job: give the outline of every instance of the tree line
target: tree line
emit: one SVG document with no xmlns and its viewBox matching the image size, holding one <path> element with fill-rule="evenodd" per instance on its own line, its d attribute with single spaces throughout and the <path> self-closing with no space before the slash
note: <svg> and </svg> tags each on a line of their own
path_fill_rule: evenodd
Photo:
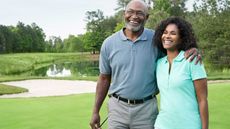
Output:
<svg viewBox="0 0 230 129">
<path fill-rule="evenodd" d="M 0 25 L 0 53 L 4 53 L 27 52 L 40 52 L 44 51 L 45 41 L 44 39 L 45 35 L 40 27 L 33 23 L 30 25 L 25 25 L 24 23 L 20 22 L 19 21 L 16 27 L 12 26 L 8 26 Z"/>
<path fill-rule="evenodd" d="M 179 16 L 184 18 L 192 24 L 195 31 L 195 34 L 198 40 L 199 49 L 203 55 L 204 59 L 211 64 L 219 65 L 217 67 L 230 67 L 230 4 L 230 0 L 194 0 L 193 11 L 188 11 L 185 5 L 186 5 L 187 0 L 144 0 L 149 6 L 150 16 L 146 24 L 146 27 L 154 29 L 160 21 L 170 16 Z M 104 39 L 113 33 L 119 30 L 125 25 L 122 17 L 124 8 L 130 0 L 117 0 L 117 4 L 116 13 L 112 16 L 106 18 L 101 10 L 89 11 L 86 12 L 86 33 L 84 34 L 75 36 L 71 35 L 67 38 L 62 40 L 60 37 L 52 36 L 47 42 L 43 30 L 34 23 L 30 25 L 26 25 L 21 22 L 19 22 L 16 27 L 0 25 L 0 53 L 29 52 L 83 52 L 90 51 L 93 53 L 99 52 L 102 43 Z"/>
<path fill-rule="evenodd" d="M 62 40 L 60 37 L 52 36 L 47 40 L 45 40 L 46 36 L 42 29 L 34 23 L 30 25 L 26 25 L 22 22 L 18 22 L 16 26 L 8 26 L 0 25 L 0 53 L 15 53 L 36 52 L 75 52 L 84 51 L 83 44 L 82 40 L 74 35 L 70 35 L 67 39 Z"/>
</svg>

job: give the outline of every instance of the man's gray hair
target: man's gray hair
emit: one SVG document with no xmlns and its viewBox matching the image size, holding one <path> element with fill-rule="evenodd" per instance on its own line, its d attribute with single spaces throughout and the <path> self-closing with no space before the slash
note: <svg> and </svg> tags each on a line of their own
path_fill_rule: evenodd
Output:
<svg viewBox="0 0 230 129">
<path fill-rule="evenodd" d="M 125 9 L 126 10 L 130 5 L 131 4 L 135 2 L 138 2 L 142 4 L 145 8 L 144 9 L 145 13 L 148 13 L 148 6 L 146 2 L 142 0 L 131 0 L 127 5 Z"/>
</svg>

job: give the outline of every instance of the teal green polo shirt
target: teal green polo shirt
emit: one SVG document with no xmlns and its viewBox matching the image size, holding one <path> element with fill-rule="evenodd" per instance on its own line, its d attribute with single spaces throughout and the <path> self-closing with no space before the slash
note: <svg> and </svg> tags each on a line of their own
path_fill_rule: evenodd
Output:
<svg viewBox="0 0 230 129">
<path fill-rule="evenodd" d="M 156 71 L 157 75 L 157 81 L 158 87 L 160 91 L 160 111 L 155 124 L 155 127 L 162 129 L 201 129 L 201 123 L 198 104 L 196 97 L 195 87 L 194 86 L 193 81 L 199 79 L 206 78 L 207 76 L 203 65 L 199 64 L 195 65 L 195 59 L 192 63 L 185 59 L 184 55 L 184 51 L 181 51 L 177 57 L 172 62 L 170 75 L 169 72 L 169 63 L 166 56 L 162 58 L 157 61 L 157 67 Z"/>
</svg>

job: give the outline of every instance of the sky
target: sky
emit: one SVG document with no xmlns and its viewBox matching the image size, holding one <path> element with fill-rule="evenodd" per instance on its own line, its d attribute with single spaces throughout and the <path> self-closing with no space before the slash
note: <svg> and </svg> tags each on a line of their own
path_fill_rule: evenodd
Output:
<svg viewBox="0 0 230 129">
<path fill-rule="evenodd" d="M 32 23 L 36 23 L 39 27 L 43 29 L 44 33 L 46 34 L 46 38 L 49 38 L 51 36 L 59 36 L 63 39 L 68 37 L 71 33 L 73 35 L 84 34 L 86 31 L 86 11 L 95 11 L 99 9 L 104 12 L 104 16 L 111 16 L 115 14 L 115 8 L 117 8 L 117 0 L 0 0 L 0 6 L 1 4 L 0 13 L 0 25 L 6 25 L 6 26 L 10 25 L 17 26 L 18 21 L 22 22 L 27 25 L 31 25 Z"/>
<path fill-rule="evenodd" d="M 19 20 L 20 21 L 27 25 L 31 25 L 31 23 L 35 23 L 41 28 L 42 28 L 47 38 L 50 36 L 60 36 L 63 40 L 63 38 L 67 38 L 70 34 L 76 35 L 80 34 L 84 34 L 86 31 L 86 11 L 95 11 L 99 9 L 104 12 L 104 16 L 111 16 L 115 14 L 115 9 L 117 6 L 117 0 L 0 0 L 0 6 L 1 4 L 0 13 L 0 25 L 11 25 L 16 26 Z"/>
</svg>

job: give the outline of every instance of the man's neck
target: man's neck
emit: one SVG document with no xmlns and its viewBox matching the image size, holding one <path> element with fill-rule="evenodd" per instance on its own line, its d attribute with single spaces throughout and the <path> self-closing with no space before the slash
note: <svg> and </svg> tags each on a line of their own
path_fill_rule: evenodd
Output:
<svg viewBox="0 0 230 129">
<path fill-rule="evenodd" d="M 136 32 L 134 32 L 126 28 L 124 30 L 125 37 L 126 36 L 129 40 L 134 41 L 143 33 L 144 29 L 144 28 Z"/>
</svg>

